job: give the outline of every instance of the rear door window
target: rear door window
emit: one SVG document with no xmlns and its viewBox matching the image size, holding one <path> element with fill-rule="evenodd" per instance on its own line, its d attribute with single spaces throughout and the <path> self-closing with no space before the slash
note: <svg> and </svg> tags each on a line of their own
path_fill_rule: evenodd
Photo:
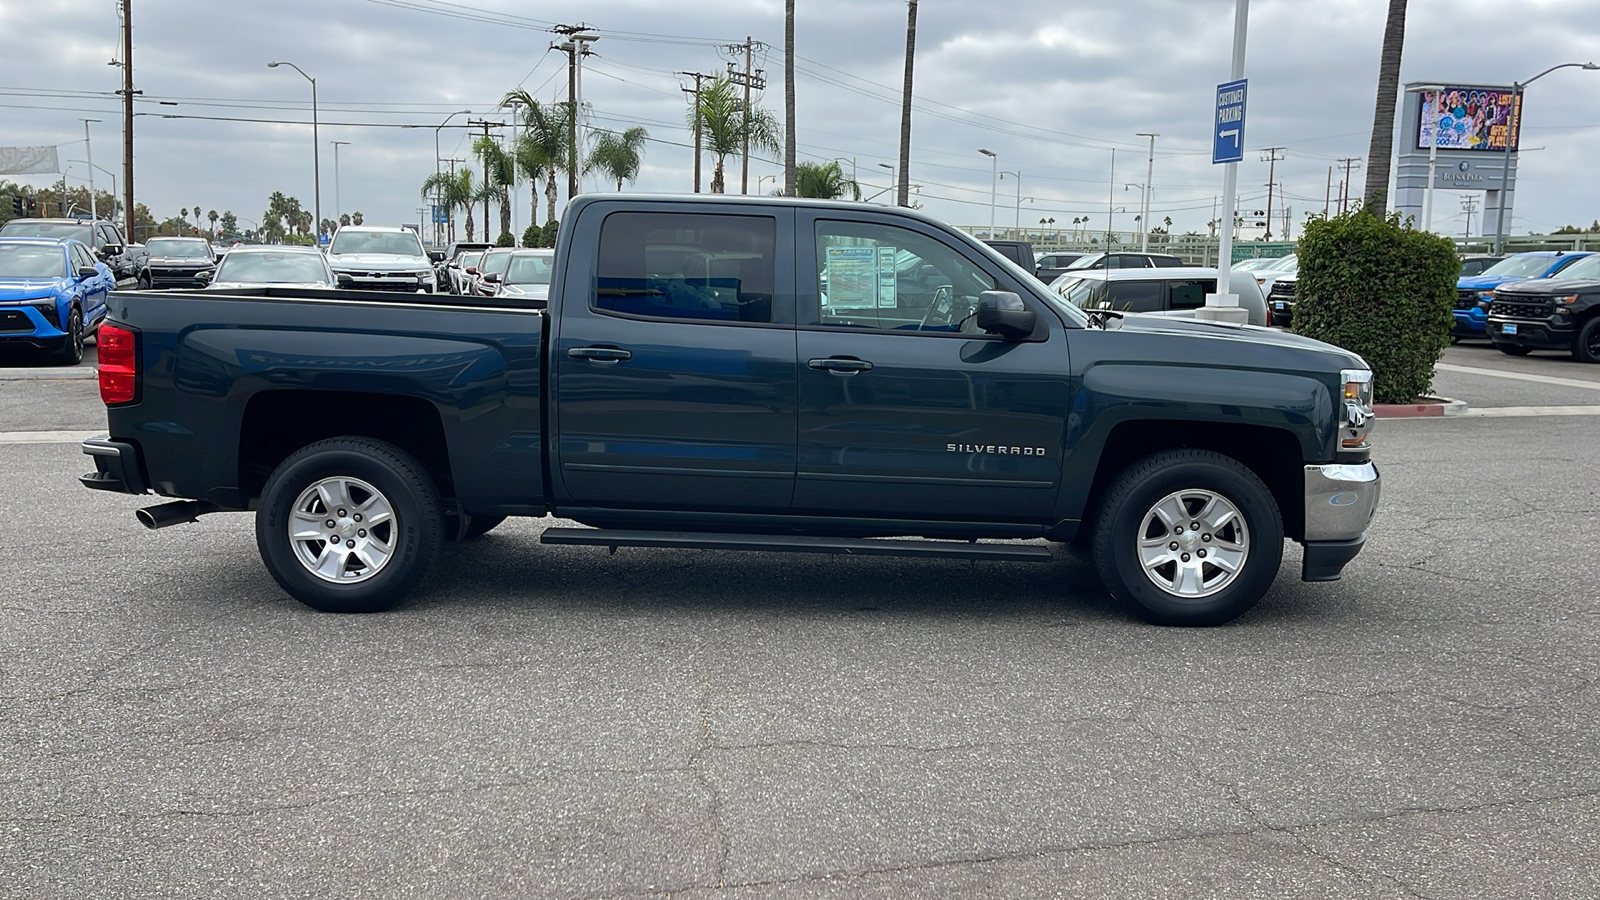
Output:
<svg viewBox="0 0 1600 900">
<path fill-rule="evenodd" d="M 608 215 L 601 226 L 596 287 L 592 305 L 597 311 L 669 319 L 764 323 L 772 322 L 777 220 L 766 216 L 620 212 Z"/>
<path fill-rule="evenodd" d="M 1176 280 L 1169 283 L 1169 308 L 1173 310 L 1187 310 L 1200 308 L 1205 305 L 1205 295 L 1216 291 L 1216 280 L 1196 280 Z"/>
<path fill-rule="evenodd" d="M 1107 299 L 1112 310 L 1130 312 L 1154 312 L 1162 310 L 1162 283 L 1158 281 L 1116 281 L 1108 284 Z"/>
</svg>

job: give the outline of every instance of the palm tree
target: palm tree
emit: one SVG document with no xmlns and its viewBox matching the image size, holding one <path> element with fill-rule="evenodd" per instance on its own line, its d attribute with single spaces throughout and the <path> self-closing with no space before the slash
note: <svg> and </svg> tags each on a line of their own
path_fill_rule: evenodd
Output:
<svg viewBox="0 0 1600 900">
<path fill-rule="evenodd" d="M 822 199 L 837 199 L 849 193 L 856 200 L 861 200 L 861 190 L 857 183 L 843 174 L 842 169 L 836 160 L 825 163 L 803 162 L 797 163 L 795 174 L 795 196 Z"/>
<path fill-rule="evenodd" d="M 217 232 L 217 223 L 221 215 L 214 209 L 207 212 L 206 216 L 211 224 L 211 231 L 214 236 Z"/>
<path fill-rule="evenodd" d="M 470 208 L 477 198 L 477 186 L 470 170 L 464 167 L 454 173 L 440 172 L 429 175 L 422 184 L 420 194 L 425 199 L 437 197 L 437 202 L 449 215 L 458 209 L 466 211 L 466 232 L 468 241 L 473 240 L 474 228 Z M 358 211 L 352 215 L 353 223 L 359 225 L 363 219 Z"/>
<path fill-rule="evenodd" d="M 511 230 L 510 192 L 516 185 L 517 165 L 514 153 L 507 151 L 491 138 L 483 137 L 474 143 L 473 150 L 484 166 L 484 179 L 480 189 L 484 202 L 484 233 L 487 240 L 489 233 L 488 206 L 489 199 L 496 202 L 500 211 L 501 237 L 509 235 Z"/>
<path fill-rule="evenodd" d="M 535 214 L 538 206 L 537 183 L 542 176 L 546 181 L 547 220 L 556 219 L 557 173 L 565 171 L 568 155 L 568 134 L 572 104 L 563 102 L 541 103 L 522 89 L 508 93 L 502 98 L 501 105 L 519 104 L 524 130 L 519 136 L 515 154 L 518 168 L 529 178 Z"/>
<path fill-rule="evenodd" d="M 642 126 L 633 126 L 620 134 L 607 130 L 602 130 L 595 133 L 584 172 L 601 171 L 610 180 L 615 180 L 619 192 L 622 188 L 623 182 L 636 180 L 642 165 L 642 157 L 648 133 Z"/>
<path fill-rule="evenodd" d="M 770 111 L 758 107 L 745 111 L 732 81 L 720 74 L 699 92 L 698 105 L 692 101 L 686 120 L 692 128 L 698 121 L 705 143 L 705 149 L 715 156 L 716 163 L 711 184 L 711 193 L 725 193 L 724 166 L 726 157 L 739 152 L 746 139 L 745 126 L 748 121 L 748 141 L 754 150 L 775 153 L 780 149 L 777 138 L 778 126 Z"/>
<path fill-rule="evenodd" d="M 1363 207 L 1381 220 L 1386 212 L 1386 194 L 1390 173 L 1394 123 L 1405 28 L 1406 0 L 1390 0 L 1380 59 L 1380 66 L 1372 134 L 1369 149 Z"/>
<path fill-rule="evenodd" d="M 364 218 L 363 214 L 359 211 L 357 211 L 351 214 L 352 224 L 359 226 L 363 224 Z"/>
</svg>

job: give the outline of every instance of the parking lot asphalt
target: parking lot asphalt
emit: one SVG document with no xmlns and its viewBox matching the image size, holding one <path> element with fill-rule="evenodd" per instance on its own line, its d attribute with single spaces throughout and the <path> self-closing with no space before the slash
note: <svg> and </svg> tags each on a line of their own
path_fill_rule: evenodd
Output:
<svg viewBox="0 0 1600 900">
<path fill-rule="evenodd" d="M 1142 626 L 1113 606 L 1084 560 L 1062 550 L 1046 565 L 540 546 L 537 532 L 553 521 L 516 521 L 447 554 L 408 604 L 389 615 L 318 615 L 284 596 L 259 563 L 247 513 L 148 533 L 130 515 L 152 499 L 90 493 L 75 482 L 89 463 L 70 442 L 0 444 L 0 836 L 0 894 L 31 897 L 135 896 L 809 897 L 1596 897 L 1600 888 L 1600 692 L 1600 556 L 1590 418 L 1384 420 L 1375 434 L 1385 498 L 1367 548 L 1337 584 L 1299 583 L 1295 545 L 1263 605 L 1229 628 L 1181 630 Z M 14 433 L 104 425 L 92 381 L 0 382 L 0 420 Z"/>
</svg>

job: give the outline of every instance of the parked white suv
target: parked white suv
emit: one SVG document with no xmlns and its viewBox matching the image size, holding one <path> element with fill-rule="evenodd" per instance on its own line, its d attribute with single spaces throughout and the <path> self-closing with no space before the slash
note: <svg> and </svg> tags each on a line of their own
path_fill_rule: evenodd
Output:
<svg viewBox="0 0 1600 900">
<path fill-rule="evenodd" d="M 433 263 L 413 230 L 397 227 L 363 226 L 346 226 L 340 228 L 333 238 L 327 254 L 328 264 L 343 286 L 358 289 L 434 293 L 437 286 Z"/>
<path fill-rule="evenodd" d="M 1196 310 L 1204 306 L 1206 294 L 1216 293 L 1217 269 L 1206 267 L 1168 267 L 1124 269 L 1068 270 L 1050 284 L 1051 289 L 1070 302 L 1086 310 L 1109 308 L 1116 311 L 1192 318 Z M 1247 311 L 1247 324 L 1264 326 L 1269 324 L 1265 299 L 1250 273 L 1234 273 L 1230 279 L 1230 290 L 1239 296 L 1239 305 Z"/>
</svg>

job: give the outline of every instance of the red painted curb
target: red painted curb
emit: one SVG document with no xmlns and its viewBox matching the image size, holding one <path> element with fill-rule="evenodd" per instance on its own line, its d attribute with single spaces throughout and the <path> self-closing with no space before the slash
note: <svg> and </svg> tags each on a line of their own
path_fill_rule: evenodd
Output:
<svg viewBox="0 0 1600 900">
<path fill-rule="evenodd" d="M 1445 408 L 1444 404 L 1374 404 L 1374 413 L 1377 418 L 1436 417 L 1443 417 Z"/>
</svg>

